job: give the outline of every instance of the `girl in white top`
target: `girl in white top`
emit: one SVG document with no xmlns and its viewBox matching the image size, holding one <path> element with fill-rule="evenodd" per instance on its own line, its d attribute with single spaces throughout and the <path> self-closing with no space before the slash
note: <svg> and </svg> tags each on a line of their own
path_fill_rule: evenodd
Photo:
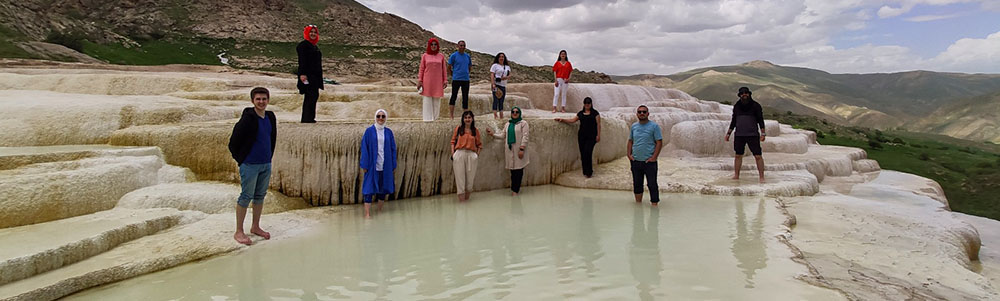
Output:
<svg viewBox="0 0 1000 301">
<path fill-rule="evenodd" d="M 490 68 L 491 85 L 493 93 L 493 100 L 492 109 L 494 118 L 504 118 L 503 115 L 504 108 L 503 104 L 505 99 L 507 82 L 510 77 L 511 69 L 504 53 L 503 52 L 497 54 Z"/>
</svg>

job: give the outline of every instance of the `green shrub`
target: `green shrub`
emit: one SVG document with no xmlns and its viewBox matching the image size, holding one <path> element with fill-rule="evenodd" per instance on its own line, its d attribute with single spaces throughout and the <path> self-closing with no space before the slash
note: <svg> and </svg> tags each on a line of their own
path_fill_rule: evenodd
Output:
<svg viewBox="0 0 1000 301">
<path fill-rule="evenodd" d="M 941 166 L 947 169 L 957 172 L 961 173 L 965 173 L 966 172 L 965 168 L 961 166 L 951 162 L 943 162 L 945 163 L 941 163 Z"/>
<path fill-rule="evenodd" d="M 930 158 L 928 154 L 926 153 L 922 153 L 919 155 L 919 159 L 923 161 L 927 161 L 931 159 Z"/>
<path fill-rule="evenodd" d="M 979 162 L 981 163 L 977 163 L 975 166 L 979 168 L 992 168 L 993 166 L 993 164 L 989 162 Z"/>
<path fill-rule="evenodd" d="M 873 140 L 869 140 L 868 143 L 869 147 L 872 149 L 881 149 L 883 148 L 881 144 L 877 141 Z"/>
<path fill-rule="evenodd" d="M 905 144 L 905 141 L 898 137 L 897 137 L 891 141 L 894 143 L 899 144 Z"/>
</svg>

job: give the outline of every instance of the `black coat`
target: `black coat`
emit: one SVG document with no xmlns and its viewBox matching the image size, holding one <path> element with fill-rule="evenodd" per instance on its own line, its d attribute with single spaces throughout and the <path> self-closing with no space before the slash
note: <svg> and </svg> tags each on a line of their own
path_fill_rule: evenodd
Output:
<svg viewBox="0 0 1000 301">
<path fill-rule="evenodd" d="M 258 128 L 258 123 L 257 118 L 259 118 L 253 107 L 245 108 L 240 119 L 235 125 L 228 144 L 229 151 L 234 159 L 240 164 L 247 158 L 255 141 Z M 275 148 L 277 131 L 275 114 L 271 111 L 266 111 L 265 114 L 271 124 L 271 142 L 270 140 L 272 158 Z"/>
<path fill-rule="evenodd" d="M 306 89 L 324 89 L 323 83 L 322 54 L 319 48 L 308 41 L 304 40 L 297 45 L 296 49 L 298 56 L 298 75 L 306 75 L 309 83 L 307 86 L 299 80 L 296 87 L 300 90 L 300 94 L 305 94 Z"/>
</svg>

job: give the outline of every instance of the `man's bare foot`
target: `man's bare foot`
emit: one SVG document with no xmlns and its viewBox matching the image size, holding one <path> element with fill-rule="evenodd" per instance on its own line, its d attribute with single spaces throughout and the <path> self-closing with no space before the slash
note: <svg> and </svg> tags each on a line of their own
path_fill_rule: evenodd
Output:
<svg viewBox="0 0 1000 301">
<path fill-rule="evenodd" d="M 562 113 L 565 113 L 566 112 L 565 107 L 562 107 L 561 110 Z"/>
<path fill-rule="evenodd" d="M 270 233 L 263 230 L 259 228 L 252 228 L 250 232 L 267 240 L 271 239 L 270 238 Z"/>
<path fill-rule="evenodd" d="M 466 192 L 464 195 L 464 200 L 467 201 L 470 199 L 471 193 L 472 192 Z"/>
<path fill-rule="evenodd" d="M 732 180 L 739 180 L 739 175 L 733 175 L 735 176 L 731 177 Z"/>
<path fill-rule="evenodd" d="M 765 178 L 763 177 L 759 177 L 759 183 L 765 183 Z"/>
<path fill-rule="evenodd" d="M 381 211 L 383 208 L 385 202 L 384 200 L 380 200 L 379 202 L 378 200 L 377 211 L 377 212 L 381 212 Z"/>
<path fill-rule="evenodd" d="M 518 193 L 516 192 L 512 192 L 512 196 L 518 196 Z"/>
<path fill-rule="evenodd" d="M 241 232 L 236 232 L 234 235 L 234 239 L 239 243 L 241 244 L 248 245 L 248 246 L 252 244 L 252 242 L 248 236 Z"/>
<path fill-rule="evenodd" d="M 658 203 L 652 203 L 653 208 L 654 207 L 658 207 Z"/>
<path fill-rule="evenodd" d="M 557 109 L 554 107 L 553 106 L 552 113 L 557 113 Z"/>
</svg>

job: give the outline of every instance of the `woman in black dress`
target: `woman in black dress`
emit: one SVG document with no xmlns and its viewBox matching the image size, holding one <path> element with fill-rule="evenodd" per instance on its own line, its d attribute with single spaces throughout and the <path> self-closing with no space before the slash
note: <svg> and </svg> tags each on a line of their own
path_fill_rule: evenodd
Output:
<svg viewBox="0 0 1000 301">
<path fill-rule="evenodd" d="M 297 86 L 299 90 L 300 94 L 304 94 L 301 123 L 315 123 L 315 116 L 316 104 L 319 97 L 319 90 L 324 89 L 323 84 L 322 54 L 317 45 L 319 38 L 318 27 L 314 25 L 307 25 L 304 29 L 303 34 L 304 40 L 297 45 L 296 49 L 298 56 L 298 74 L 299 76 Z"/>
<path fill-rule="evenodd" d="M 578 134 L 578 143 L 581 156 L 582 170 L 584 175 L 588 178 L 592 177 L 593 173 L 593 150 L 597 142 L 599 142 L 601 129 L 599 112 L 593 108 L 592 99 L 587 96 L 583 101 L 583 109 L 576 114 L 573 118 L 555 118 L 555 121 L 569 123 L 573 123 L 579 120 L 581 123 Z"/>
</svg>

